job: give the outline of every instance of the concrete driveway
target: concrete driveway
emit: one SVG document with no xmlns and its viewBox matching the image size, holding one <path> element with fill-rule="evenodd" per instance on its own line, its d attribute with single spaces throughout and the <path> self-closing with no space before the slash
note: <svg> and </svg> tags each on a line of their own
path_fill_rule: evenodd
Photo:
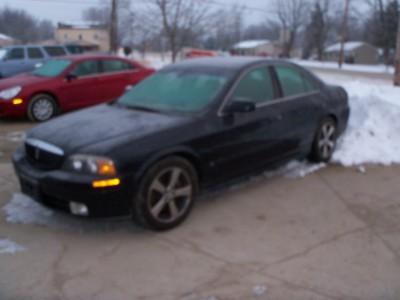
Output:
<svg viewBox="0 0 400 300">
<path fill-rule="evenodd" d="M 14 254 L 0 254 L 0 299 L 75 300 L 102 299 L 106 300 L 133 299 L 191 300 L 300 299 L 326 299 L 399 300 L 400 294 L 400 167 L 367 167 L 366 174 L 355 169 L 329 166 L 303 178 L 291 179 L 281 175 L 270 178 L 259 178 L 200 199 L 191 216 L 180 228 L 166 233 L 154 233 L 137 228 L 128 221 L 83 221 L 60 215 L 48 213 L 16 193 L 19 189 L 6 153 L 0 164 L 0 207 L 4 207 L 13 198 L 11 209 L 19 210 L 20 219 L 9 220 L 16 222 L 23 220 L 26 224 L 7 222 L 4 209 L 0 214 L 0 239 L 8 238 L 26 249 Z M 2 150 L 15 147 L 18 142 L 7 146 L 2 142 Z"/>
</svg>

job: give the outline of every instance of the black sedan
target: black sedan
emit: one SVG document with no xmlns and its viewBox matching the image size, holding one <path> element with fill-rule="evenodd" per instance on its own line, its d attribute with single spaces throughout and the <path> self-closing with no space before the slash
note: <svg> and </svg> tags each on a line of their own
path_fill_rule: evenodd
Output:
<svg viewBox="0 0 400 300">
<path fill-rule="evenodd" d="M 348 96 L 343 88 L 327 85 L 308 71 L 292 63 L 255 58 L 207 58 L 187 61 L 166 67 L 127 92 L 117 101 L 64 116 L 36 127 L 27 134 L 25 145 L 14 154 L 13 161 L 23 192 L 47 206 L 81 216 L 93 217 L 132 216 L 135 221 L 142 225 L 155 230 L 163 230 L 175 227 L 187 217 L 193 206 L 196 195 L 201 191 L 246 175 L 274 167 L 294 158 L 326 162 L 331 158 L 338 136 L 345 130 L 349 115 Z"/>
</svg>

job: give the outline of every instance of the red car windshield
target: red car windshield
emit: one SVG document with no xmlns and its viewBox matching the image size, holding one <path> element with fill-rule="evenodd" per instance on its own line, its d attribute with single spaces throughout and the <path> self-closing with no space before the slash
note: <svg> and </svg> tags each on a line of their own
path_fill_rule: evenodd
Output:
<svg viewBox="0 0 400 300">
<path fill-rule="evenodd" d="M 71 60 L 62 59 L 58 59 L 60 60 L 51 60 L 46 62 L 31 73 L 34 75 L 42 77 L 55 77 L 59 75 L 71 64 Z"/>
</svg>

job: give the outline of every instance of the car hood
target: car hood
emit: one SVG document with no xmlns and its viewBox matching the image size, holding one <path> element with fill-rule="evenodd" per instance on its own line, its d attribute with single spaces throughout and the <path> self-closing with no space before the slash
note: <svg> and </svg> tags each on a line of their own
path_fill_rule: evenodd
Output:
<svg viewBox="0 0 400 300">
<path fill-rule="evenodd" d="M 41 140 L 61 148 L 67 154 L 75 153 L 86 146 L 92 146 L 111 139 L 118 138 L 129 135 L 130 140 L 138 139 L 156 132 L 162 130 L 168 129 L 188 121 L 188 117 L 151 112 L 142 111 L 106 104 L 83 110 L 78 112 L 63 116 L 37 126 L 28 133 L 27 138 L 32 138 Z"/>
<path fill-rule="evenodd" d="M 0 80 L 0 90 L 2 90 L 16 86 L 26 86 L 32 84 L 43 83 L 50 80 L 48 79 L 50 78 L 35 76 L 29 73 L 24 73 L 22 74 Z"/>
</svg>

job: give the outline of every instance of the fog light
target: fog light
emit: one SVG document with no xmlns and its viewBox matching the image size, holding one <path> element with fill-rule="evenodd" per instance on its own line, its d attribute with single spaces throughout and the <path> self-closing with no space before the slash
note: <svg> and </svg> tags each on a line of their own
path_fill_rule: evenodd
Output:
<svg viewBox="0 0 400 300">
<path fill-rule="evenodd" d="M 12 104 L 15 105 L 19 105 L 23 103 L 23 100 L 19 98 L 16 98 L 12 100 Z"/>
<path fill-rule="evenodd" d="M 82 216 L 86 216 L 89 214 L 88 207 L 85 205 L 81 203 L 74 202 L 70 202 L 69 204 L 70 210 L 72 214 Z"/>
</svg>

